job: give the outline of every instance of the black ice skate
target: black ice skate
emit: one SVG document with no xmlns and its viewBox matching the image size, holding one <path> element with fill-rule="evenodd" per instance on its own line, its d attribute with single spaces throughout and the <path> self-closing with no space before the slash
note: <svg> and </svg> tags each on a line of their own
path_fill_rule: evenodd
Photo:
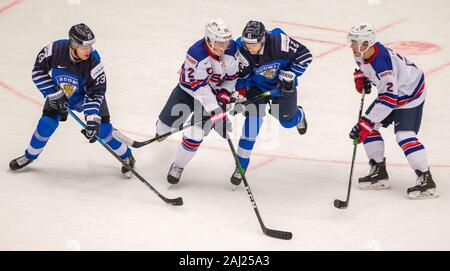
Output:
<svg viewBox="0 0 450 271">
<path fill-rule="evenodd" d="M 127 165 L 133 169 L 134 169 L 135 164 L 135 160 L 132 154 L 130 156 L 124 159 L 123 158 L 123 162 L 127 164 Z M 127 178 L 131 178 L 133 175 L 133 174 L 127 167 L 123 166 L 122 166 L 121 170 L 125 177 Z"/>
<path fill-rule="evenodd" d="M 373 189 L 377 190 L 382 189 L 389 189 L 390 185 L 388 181 L 389 177 L 387 172 L 386 170 L 386 166 L 385 159 L 381 162 L 380 163 L 376 163 L 372 158 L 369 162 L 369 163 L 371 167 L 369 174 L 367 176 L 359 178 L 359 188 L 362 189 Z"/>
<path fill-rule="evenodd" d="M 233 174 L 230 179 L 230 182 L 235 186 L 234 189 L 237 185 L 238 187 L 242 181 L 242 177 L 237 167 L 236 168 Z M 245 175 L 245 170 L 244 173 Z"/>
<path fill-rule="evenodd" d="M 303 114 L 303 118 L 302 119 L 297 125 L 297 129 L 300 135 L 304 135 L 306 133 L 307 129 L 307 123 L 306 119 L 305 114 L 301 106 L 299 106 L 299 107 Z"/>
<path fill-rule="evenodd" d="M 12 160 L 9 165 L 10 169 L 14 171 L 22 168 L 26 166 L 32 162 L 34 161 L 25 156 L 27 155 L 24 155 Z"/>
<path fill-rule="evenodd" d="M 417 183 L 416 185 L 412 187 L 407 189 L 407 194 L 408 198 L 413 199 L 418 199 L 431 198 L 438 197 L 438 195 L 436 191 L 436 186 L 432 178 L 432 176 L 429 170 L 425 172 L 421 172 L 420 170 L 415 170 L 416 173 L 418 177 L 417 179 Z"/>
<path fill-rule="evenodd" d="M 175 165 L 173 162 L 169 170 L 167 177 L 167 181 L 171 184 L 177 184 L 179 181 L 181 177 L 182 171 L 183 173 L 183 168 L 181 168 Z"/>
</svg>

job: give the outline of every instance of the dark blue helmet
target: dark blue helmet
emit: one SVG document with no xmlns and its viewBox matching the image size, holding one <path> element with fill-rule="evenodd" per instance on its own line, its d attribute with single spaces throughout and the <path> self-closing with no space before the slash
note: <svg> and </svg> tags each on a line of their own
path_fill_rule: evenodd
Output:
<svg viewBox="0 0 450 271">
<path fill-rule="evenodd" d="M 69 31 L 69 39 L 72 47 L 77 46 L 89 45 L 93 45 L 95 42 L 95 36 L 91 29 L 86 25 L 84 23 L 80 23 L 71 27 Z"/>
<path fill-rule="evenodd" d="M 242 41 L 245 43 L 251 44 L 260 43 L 264 42 L 266 33 L 264 24 L 262 22 L 254 21 L 249 21 L 244 28 L 242 34 Z"/>
</svg>

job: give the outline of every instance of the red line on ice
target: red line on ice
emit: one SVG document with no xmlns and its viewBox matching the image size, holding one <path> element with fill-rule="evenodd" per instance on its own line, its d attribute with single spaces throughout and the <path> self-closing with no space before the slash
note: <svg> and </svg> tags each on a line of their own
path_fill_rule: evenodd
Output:
<svg viewBox="0 0 450 271">
<path fill-rule="evenodd" d="M 271 20 L 272 22 L 284 24 L 292 25 L 309 28 L 322 30 L 334 32 L 343 33 L 347 33 L 347 31 L 343 30 L 326 27 L 321 26 L 313 25 L 298 23 L 282 21 L 275 20 Z"/>
<path fill-rule="evenodd" d="M 1 81 L 0 82 L 0 87 L 1 87 L 19 97 L 30 102 L 39 106 L 42 106 L 43 104 L 42 102 L 34 99 L 27 96 L 21 92 L 16 90 L 9 86 L 5 83 Z"/>
<path fill-rule="evenodd" d="M 338 51 L 346 46 L 345 44 L 337 43 L 338 42 L 326 41 L 317 39 L 313 39 L 302 37 L 298 37 L 296 38 L 307 40 L 314 42 L 331 44 L 335 44 L 339 45 L 327 51 L 323 52 L 316 56 L 314 57 L 317 59 Z M 286 22 L 274 20 L 271 21 L 284 24 L 295 25 L 297 26 L 310 28 L 323 30 L 327 31 L 343 33 L 347 33 L 348 31 L 326 27 L 319 26 L 315 25 L 311 25 L 299 23 Z M 404 18 L 397 20 L 381 27 L 376 31 L 380 33 L 387 29 L 392 27 L 406 20 L 408 18 Z M 292 36 L 295 38 L 297 37 Z"/>
<path fill-rule="evenodd" d="M 450 61 L 448 62 L 443 64 L 437 67 L 432 69 L 425 72 L 426 75 L 430 75 L 431 74 L 441 70 L 450 66 Z"/>
<path fill-rule="evenodd" d="M 13 7 L 23 1 L 24 0 L 17 0 L 5 6 L 0 8 L 0 14 L 4 13 L 5 12 L 9 9 Z"/>
<path fill-rule="evenodd" d="M 342 164 L 346 165 L 350 164 L 350 161 L 335 160 L 327 159 L 319 159 L 300 157 L 296 156 L 276 155 L 269 154 L 256 152 L 252 152 L 252 156 L 266 157 L 270 158 L 258 165 L 254 166 L 258 168 L 269 163 L 274 161 L 276 159 L 294 160 L 301 161 L 314 162 L 336 164 Z M 226 148 L 222 148 L 204 145 L 199 148 L 204 149 L 214 150 L 224 152 L 230 152 L 230 150 Z M 145 138 L 149 138 L 151 135 L 135 132 L 123 129 L 118 129 L 121 131 L 127 133 L 136 135 Z M 432 164 L 431 167 L 436 168 L 450 168 L 450 165 L 442 164 Z M 409 167 L 409 164 L 389 163 L 389 166 L 398 167 Z M 181 141 L 168 138 L 170 139 L 165 140 L 172 143 L 180 144 Z M 361 164 L 366 166 L 367 162 L 356 162 L 356 164 Z M 254 170 L 256 168 L 249 168 Z"/>
<path fill-rule="evenodd" d="M 315 42 L 329 44 L 343 46 L 345 46 L 345 44 L 340 43 L 336 42 L 323 40 L 317 39 L 309 38 L 298 36 L 291 36 L 295 39 L 305 40 Z"/>
<path fill-rule="evenodd" d="M 332 53 L 341 49 L 347 46 L 343 45 L 340 45 L 338 46 L 333 48 L 327 51 L 323 52 L 316 56 L 314 58 L 318 59 Z"/>
<path fill-rule="evenodd" d="M 258 169 L 259 168 L 264 166 L 273 162 L 278 158 L 274 156 L 271 157 L 258 164 L 253 165 L 248 168 L 249 171 Z"/>
<path fill-rule="evenodd" d="M 259 167 L 267 164 L 274 161 L 275 159 L 298 160 L 303 161 L 324 163 L 339 164 L 350 164 L 350 161 L 333 160 L 327 159 L 319 159 L 299 157 L 294 156 L 278 155 L 267 154 L 263 153 L 253 152 L 252 154 L 253 156 L 268 157 L 269 159 L 259 165 L 261 166 L 255 165 L 255 167 Z M 12 93 L 18 97 L 28 101 L 38 106 L 42 107 L 42 102 L 36 100 L 25 95 L 9 86 L 0 80 L 0 87 Z M 202 145 L 201 148 L 204 149 L 215 150 L 223 152 L 230 152 L 230 150 L 228 149 L 210 146 Z M 126 133 L 133 134 L 145 138 L 149 138 L 151 135 L 131 131 L 123 129 L 118 129 Z M 430 167 L 439 168 L 450 168 L 450 165 L 442 164 L 434 164 Z M 400 167 L 410 167 L 406 164 L 389 163 L 389 166 Z M 179 140 L 168 139 L 167 141 L 173 143 L 180 144 Z M 367 164 L 360 162 L 356 162 L 356 164 Z"/>
</svg>

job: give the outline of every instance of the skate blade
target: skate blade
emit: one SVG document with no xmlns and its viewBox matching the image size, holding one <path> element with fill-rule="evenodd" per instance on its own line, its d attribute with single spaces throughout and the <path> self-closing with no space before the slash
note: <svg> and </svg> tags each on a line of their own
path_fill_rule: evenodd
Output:
<svg viewBox="0 0 450 271">
<path fill-rule="evenodd" d="M 232 185 L 232 191 L 235 191 L 238 187 L 238 185 Z"/>
<path fill-rule="evenodd" d="M 430 189 L 428 190 L 423 192 L 417 191 L 412 192 L 406 195 L 410 199 L 416 200 L 414 199 L 426 199 L 439 197 L 439 195 L 436 191 L 436 189 Z"/>
<path fill-rule="evenodd" d="M 392 188 L 387 180 L 382 180 L 375 183 L 359 183 L 358 185 L 360 190 L 386 190 Z"/>
</svg>

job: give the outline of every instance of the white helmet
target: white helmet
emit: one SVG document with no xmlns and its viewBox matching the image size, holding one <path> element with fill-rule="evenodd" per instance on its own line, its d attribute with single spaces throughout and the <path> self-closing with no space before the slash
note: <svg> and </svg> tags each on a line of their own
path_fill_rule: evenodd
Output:
<svg viewBox="0 0 450 271">
<path fill-rule="evenodd" d="M 209 48 L 213 51 L 214 46 L 214 42 L 218 41 L 219 42 L 227 42 L 231 40 L 232 40 L 232 33 L 230 29 L 226 23 L 224 23 L 222 19 L 218 18 L 219 19 L 214 19 L 207 23 L 205 27 L 205 39 L 207 44 Z"/>
<path fill-rule="evenodd" d="M 375 44 L 375 38 L 376 34 L 375 30 L 373 26 L 367 23 L 361 23 L 351 28 L 349 33 L 348 34 L 348 40 L 351 44 L 352 41 L 356 41 L 360 52 L 363 53 L 368 50 L 371 46 Z M 364 49 L 366 50 L 361 50 L 361 48 L 364 42 L 368 43 L 366 48 Z"/>
</svg>

